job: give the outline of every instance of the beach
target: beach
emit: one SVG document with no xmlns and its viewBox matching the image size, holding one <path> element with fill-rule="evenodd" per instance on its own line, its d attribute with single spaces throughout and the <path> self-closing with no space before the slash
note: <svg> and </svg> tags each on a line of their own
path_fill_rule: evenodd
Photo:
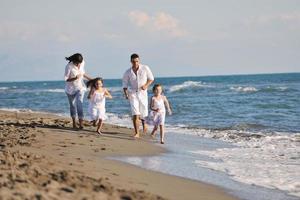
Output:
<svg viewBox="0 0 300 200">
<path fill-rule="evenodd" d="M 208 184 L 151 171 L 110 159 L 115 156 L 144 156 L 157 155 L 166 151 L 162 147 L 154 144 L 149 139 L 147 135 L 136 141 L 131 138 L 132 130 L 114 125 L 105 124 L 102 137 L 94 132 L 94 128 L 86 121 L 84 130 L 72 130 L 71 121 L 67 118 L 47 113 L 0 111 L 0 167 L 1 171 L 0 182 L 0 199 L 101 199 L 221 199 L 235 199 L 219 188 Z"/>
</svg>

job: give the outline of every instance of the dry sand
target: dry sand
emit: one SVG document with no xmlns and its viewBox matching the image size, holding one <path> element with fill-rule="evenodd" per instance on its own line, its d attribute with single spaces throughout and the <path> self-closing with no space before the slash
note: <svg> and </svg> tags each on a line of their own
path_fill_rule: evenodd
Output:
<svg viewBox="0 0 300 200">
<path fill-rule="evenodd" d="M 94 132 L 95 128 L 86 123 L 84 130 L 72 130 L 70 119 L 50 114 L 0 111 L 0 200 L 9 199 L 120 199 L 182 199 L 186 200 L 193 199 L 222 200 L 237 199 L 227 194 L 219 188 L 211 185 L 147 170 L 117 161 L 110 160 L 105 158 L 113 156 L 137 155 L 144 156 L 158 154 L 165 151 L 162 147 L 152 144 L 146 135 L 138 140 L 133 140 L 131 136 L 133 130 L 112 125 L 105 124 L 103 131 L 105 135 L 101 136 Z"/>
</svg>

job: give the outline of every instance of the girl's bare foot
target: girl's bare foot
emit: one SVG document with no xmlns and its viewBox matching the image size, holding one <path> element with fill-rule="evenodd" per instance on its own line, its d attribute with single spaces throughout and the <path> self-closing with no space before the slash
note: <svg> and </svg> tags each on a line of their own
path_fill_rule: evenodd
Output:
<svg viewBox="0 0 300 200">
<path fill-rule="evenodd" d="M 161 141 L 161 144 L 164 144 L 164 141 Z"/>
<path fill-rule="evenodd" d="M 97 132 L 99 135 L 103 135 L 101 131 L 99 130 L 97 130 Z"/>
<path fill-rule="evenodd" d="M 151 134 L 151 138 L 154 139 L 155 139 L 155 135 L 153 134 Z"/>
<path fill-rule="evenodd" d="M 132 137 L 136 138 L 139 138 L 140 137 L 139 133 L 136 134 Z"/>
<path fill-rule="evenodd" d="M 96 121 L 94 120 L 92 121 L 91 122 L 94 127 L 96 126 Z"/>
<path fill-rule="evenodd" d="M 143 130 L 143 134 L 145 134 L 146 136 L 147 132 L 147 127 L 144 127 Z"/>
</svg>

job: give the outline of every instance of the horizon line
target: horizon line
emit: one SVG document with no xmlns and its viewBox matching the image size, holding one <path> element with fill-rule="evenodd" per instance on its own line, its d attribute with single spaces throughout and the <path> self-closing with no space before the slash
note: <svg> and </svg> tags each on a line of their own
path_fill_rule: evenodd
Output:
<svg viewBox="0 0 300 200">
<path fill-rule="evenodd" d="M 249 73 L 231 74 L 221 74 L 201 75 L 196 75 L 176 76 L 158 76 L 154 78 L 183 78 L 206 77 L 223 76 L 239 76 L 256 75 L 268 75 L 285 74 L 296 74 L 300 73 L 300 71 L 298 72 L 284 72 L 266 73 Z M 10 83 L 15 82 L 13 83 L 22 82 L 43 82 L 45 81 L 50 82 L 65 81 L 62 79 L 60 80 L 26 80 L 8 81 L 1 81 L 0 83 Z M 120 80 L 123 78 L 106 78 L 106 80 Z"/>
</svg>

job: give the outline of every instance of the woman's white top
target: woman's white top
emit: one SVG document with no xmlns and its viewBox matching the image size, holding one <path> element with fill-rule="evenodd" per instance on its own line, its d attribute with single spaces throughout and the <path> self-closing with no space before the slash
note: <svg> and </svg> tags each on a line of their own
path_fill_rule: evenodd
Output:
<svg viewBox="0 0 300 200">
<path fill-rule="evenodd" d="M 66 82 L 65 87 L 65 92 L 68 94 L 72 95 L 76 93 L 78 91 L 86 91 L 86 87 L 84 82 L 83 79 L 84 78 L 83 75 L 85 74 L 85 70 L 84 68 L 85 62 L 83 61 L 80 65 L 79 69 L 77 66 L 76 66 L 71 62 L 69 62 L 66 66 L 65 71 L 64 78 Z M 67 82 L 67 79 L 71 78 L 75 78 L 77 75 L 81 76 L 77 79 L 73 81 Z"/>
</svg>

